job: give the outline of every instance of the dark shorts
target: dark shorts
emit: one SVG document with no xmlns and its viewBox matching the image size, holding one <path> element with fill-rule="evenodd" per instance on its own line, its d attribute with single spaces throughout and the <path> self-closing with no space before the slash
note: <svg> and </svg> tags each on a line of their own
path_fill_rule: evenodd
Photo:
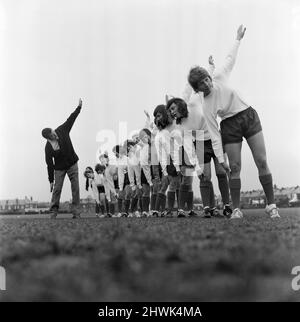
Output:
<svg viewBox="0 0 300 322">
<path fill-rule="evenodd" d="M 174 177 L 178 176 L 177 175 L 177 172 L 173 162 L 172 158 L 170 158 L 170 164 L 167 165 L 167 169 L 166 169 L 169 176 Z"/>
<path fill-rule="evenodd" d="M 114 187 L 115 189 L 119 189 L 118 180 L 117 178 L 115 181 L 114 179 Z"/>
<path fill-rule="evenodd" d="M 141 169 L 141 184 L 143 185 L 144 184 L 148 184 L 148 182 L 144 173 L 143 169 Z"/>
<path fill-rule="evenodd" d="M 224 120 L 220 122 L 221 133 L 223 145 L 242 142 L 244 137 L 247 139 L 261 131 L 262 131 L 262 128 L 259 117 L 256 111 L 251 106 L 245 110 L 231 117 Z"/>
<path fill-rule="evenodd" d="M 211 159 L 216 158 L 215 154 L 213 149 L 211 140 L 205 140 L 203 143 L 203 141 L 200 143 L 196 145 L 197 140 L 194 143 L 198 160 L 199 164 L 208 163 L 212 162 L 211 161 Z"/>
<path fill-rule="evenodd" d="M 195 165 L 192 165 L 189 159 L 188 155 L 185 150 L 183 145 L 182 147 L 181 145 L 180 150 L 180 162 L 179 164 L 184 167 L 191 168 L 195 167 L 193 166 Z"/>
<path fill-rule="evenodd" d="M 105 193 L 105 189 L 103 185 L 98 185 L 97 188 L 99 193 Z"/>
</svg>

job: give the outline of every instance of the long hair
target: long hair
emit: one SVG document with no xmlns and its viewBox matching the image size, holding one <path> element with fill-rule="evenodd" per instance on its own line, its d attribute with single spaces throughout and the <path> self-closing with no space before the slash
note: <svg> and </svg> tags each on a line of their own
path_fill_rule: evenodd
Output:
<svg viewBox="0 0 300 322">
<path fill-rule="evenodd" d="M 88 173 L 94 173 L 93 169 L 91 169 L 93 168 L 89 166 L 85 169 L 84 174 L 85 179 L 86 177 L 86 183 L 85 188 L 87 192 L 89 188 L 89 180 Z"/>
<path fill-rule="evenodd" d="M 181 124 L 182 118 L 187 118 L 189 113 L 188 111 L 186 102 L 183 99 L 179 98 L 173 98 L 169 100 L 166 107 L 166 110 L 170 110 L 168 109 L 174 104 L 177 106 L 178 110 L 178 111 L 181 115 L 181 117 L 180 118 L 176 118 L 176 122 L 177 124 Z"/>
<path fill-rule="evenodd" d="M 166 109 L 165 105 L 158 105 L 155 109 L 153 114 L 154 118 L 154 122 L 157 127 L 161 130 L 166 128 L 167 126 L 171 124 L 169 116 Z M 162 116 L 162 118 L 161 120 L 157 120 L 157 115 L 159 112 Z"/>
<path fill-rule="evenodd" d="M 132 140 L 129 139 L 125 141 L 123 147 L 124 148 L 126 152 L 126 156 L 128 156 L 128 155 L 130 148 L 136 145 L 136 144 L 137 143 Z"/>
<path fill-rule="evenodd" d="M 95 172 L 97 173 L 106 171 L 104 170 L 107 168 L 103 165 L 98 163 L 98 164 L 95 165 Z"/>
<path fill-rule="evenodd" d="M 151 149 L 152 139 L 151 141 L 152 137 L 152 134 L 150 130 L 146 128 L 144 128 L 139 132 L 139 136 L 141 140 L 142 134 L 143 132 L 147 134 L 145 135 L 147 135 L 149 139 L 148 144 L 149 148 L 148 149 L 149 153 L 148 154 L 148 161 L 152 162 L 151 161 Z"/>
<path fill-rule="evenodd" d="M 152 134 L 150 130 L 146 128 L 142 128 L 144 129 L 140 130 L 139 134 L 139 138 L 141 139 L 143 132 L 147 135 L 150 140 L 149 141 L 150 143 L 148 144 L 151 144 L 151 138 Z"/>
</svg>

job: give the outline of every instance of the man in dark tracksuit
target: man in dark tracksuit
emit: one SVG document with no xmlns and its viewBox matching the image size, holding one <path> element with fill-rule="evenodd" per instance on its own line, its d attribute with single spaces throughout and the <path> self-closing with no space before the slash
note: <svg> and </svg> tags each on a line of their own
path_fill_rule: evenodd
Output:
<svg viewBox="0 0 300 322">
<path fill-rule="evenodd" d="M 45 155 L 48 172 L 48 177 L 50 184 L 50 191 L 53 191 L 50 209 L 51 213 L 51 218 L 56 218 L 58 211 L 60 198 L 65 176 L 67 174 L 71 182 L 72 198 L 72 208 L 73 218 L 80 218 L 80 198 L 79 187 L 78 166 L 77 162 L 79 159 L 74 150 L 69 134 L 75 121 L 81 110 L 82 105 L 82 101 L 80 98 L 78 106 L 75 110 L 64 123 L 54 130 L 50 128 L 44 128 L 42 131 L 42 135 L 47 141 L 45 148 Z"/>
</svg>

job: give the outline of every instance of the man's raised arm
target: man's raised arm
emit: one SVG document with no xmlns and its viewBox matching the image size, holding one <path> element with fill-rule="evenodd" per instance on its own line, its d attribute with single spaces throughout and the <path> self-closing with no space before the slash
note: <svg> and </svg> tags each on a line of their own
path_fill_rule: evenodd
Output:
<svg viewBox="0 0 300 322">
<path fill-rule="evenodd" d="M 60 127 L 61 127 L 70 132 L 75 121 L 81 110 L 82 106 L 82 101 L 83 100 L 79 99 L 79 103 L 77 108 L 75 110 L 68 118 Z"/>
</svg>

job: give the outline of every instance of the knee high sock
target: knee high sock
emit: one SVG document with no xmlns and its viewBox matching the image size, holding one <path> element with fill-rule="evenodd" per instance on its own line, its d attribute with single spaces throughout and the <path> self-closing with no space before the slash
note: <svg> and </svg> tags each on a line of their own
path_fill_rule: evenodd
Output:
<svg viewBox="0 0 300 322">
<path fill-rule="evenodd" d="M 151 199 L 150 203 L 151 205 L 150 206 L 151 210 L 155 210 L 155 206 L 156 202 L 157 194 L 151 194 Z"/>
<path fill-rule="evenodd" d="M 210 188 L 210 207 L 211 209 L 215 207 L 215 196 L 212 182 L 211 181 L 209 182 Z"/>
<path fill-rule="evenodd" d="M 229 204 L 229 186 L 227 176 L 226 174 L 220 174 L 218 175 L 217 176 L 219 189 L 221 194 L 223 205 Z"/>
<path fill-rule="evenodd" d="M 105 206 L 104 205 L 100 205 L 101 214 L 104 215 L 105 213 Z"/>
<path fill-rule="evenodd" d="M 176 192 L 174 191 L 168 191 L 167 196 L 167 206 L 168 204 L 167 208 L 168 210 L 173 211 L 174 209 L 175 200 Z"/>
<path fill-rule="evenodd" d="M 118 199 L 118 212 L 121 213 L 122 213 L 123 209 L 123 199 L 119 198 Z"/>
<path fill-rule="evenodd" d="M 110 208 L 109 207 L 109 203 L 107 199 L 105 199 L 106 212 L 107 210 L 107 212 L 111 211 L 109 210 Z"/>
<path fill-rule="evenodd" d="M 115 213 L 115 207 L 114 203 L 110 202 L 109 205 L 110 214 L 114 215 Z"/>
<path fill-rule="evenodd" d="M 240 207 L 240 195 L 241 185 L 241 181 L 238 177 L 238 179 L 230 179 L 229 182 L 230 191 L 233 207 L 234 209 Z"/>
<path fill-rule="evenodd" d="M 188 193 L 187 206 L 188 209 L 187 210 L 189 211 L 193 210 L 193 197 L 194 197 L 193 195 L 193 191 L 189 191 Z"/>
<path fill-rule="evenodd" d="M 165 211 L 166 207 L 166 195 L 162 195 L 161 210 L 162 212 Z"/>
<path fill-rule="evenodd" d="M 165 209 L 166 200 L 166 196 L 164 194 L 158 193 L 157 196 L 156 200 L 155 209 L 157 211 L 164 211 Z"/>
<path fill-rule="evenodd" d="M 124 210 L 127 214 L 129 212 L 130 204 L 130 200 L 124 200 Z"/>
<path fill-rule="evenodd" d="M 200 192 L 202 200 L 203 206 L 205 208 L 210 206 L 210 185 L 209 181 L 203 180 L 201 180 L 200 183 Z"/>
<path fill-rule="evenodd" d="M 149 211 L 150 197 L 144 197 L 140 198 L 142 199 L 142 211 L 148 212 Z"/>
<path fill-rule="evenodd" d="M 268 206 L 269 204 L 273 204 L 275 203 L 274 196 L 273 183 L 271 174 L 269 174 L 265 175 L 259 176 L 259 179 L 264 191 L 264 192 L 266 196 Z"/>
<path fill-rule="evenodd" d="M 132 199 L 131 202 L 131 212 L 133 212 L 137 210 L 137 209 L 139 198 L 136 198 L 136 197 Z"/>
<path fill-rule="evenodd" d="M 179 196 L 179 206 L 178 208 L 183 210 L 185 208 L 185 204 L 188 202 L 189 194 L 189 186 L 187 185 L 182 184 L 180 185 Z"/>
<path fill-rule="evenodd" d="M 177 206 L 179 210 L 179 198 L 180 192 L 179 194 L 179 189 L 176 190 L 176 194 Z"/>
</svg>

